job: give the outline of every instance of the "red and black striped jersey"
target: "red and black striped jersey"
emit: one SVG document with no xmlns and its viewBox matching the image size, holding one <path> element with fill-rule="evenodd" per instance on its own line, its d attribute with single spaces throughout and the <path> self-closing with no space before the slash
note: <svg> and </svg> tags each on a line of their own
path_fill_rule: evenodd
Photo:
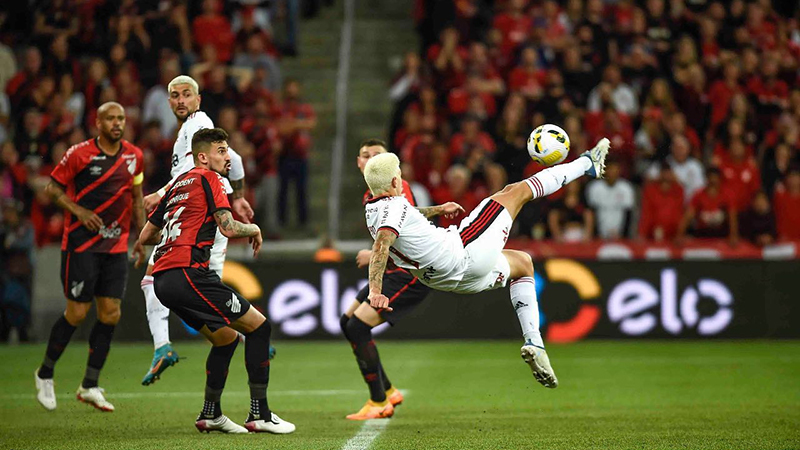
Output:
<svg viewBox="0 0 800 450">
<path fill-rule="evenodd" d="M 153 273 L 175 268 L 195 268 L 208 267 L 211 248 L 214 242 L 217 226 L 213 213 L 221 209 L 231 209 L 225 189 L 224 178 L 216 172 L 207 169 L 195 167 L 176 178 L 169 190 L 162 198 L 158 206 L 151 214 L 148 220 L 162 231 L 162 239 L 155 252 L 154 259 L 155 263 Z"/>
<path fill-rule="evenodd" d="M 405 197 L 411 205 L 416 207 L 416 203 L 415 198 L 409 184 L 403 179 L 403 193 Z M 362 200 L 362 204 L 365 205 L 374 197 L 368 189 L 364 195 Z"/>
<path fill-rule="evenodd" d="M 65 212 L 64 229 L 62 240 L 62 250 L 77 252 L 121 253 L 127 251 L 129 230 L 132 214 L 132 185 L 142 183 L 143 155 L 139 148 L 124 140 L 120 141 L 120 150 L 113 156 L 102 152 L 95 138 L 75 145 L 68 150 L 60 162 L 51 173 L 51 178 L 63 187 L 67 196 L 78 205 L 92 211 L 102 219 L 104 226 L 97 232 L 91 231 L 67 211 Z"/>
</svg>

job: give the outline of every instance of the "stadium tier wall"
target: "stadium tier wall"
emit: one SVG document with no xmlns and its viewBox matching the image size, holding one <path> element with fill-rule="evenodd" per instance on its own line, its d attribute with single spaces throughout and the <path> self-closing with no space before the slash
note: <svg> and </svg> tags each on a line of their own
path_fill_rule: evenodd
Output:
<svg viewBox="0 0 800 450">
<path fill-rule="evenodd" d="M 800 338 L 800 305 L 796 300 L 795 288 L 800 261 L 755 261 L 751 260 L 699 261 L 627 261 L 607 262 L 554 258 L 535 262 L 544 337 L 551 342 L 570 342 L 583 339 L 682 338 L 707 339 L 747 338 Z M 356 269 L 351 263 L 330 265 L 305 263 L 267 262 L 238 263 L 227 261 L 224 280 L 260 308 L 273 324 L 273 336 L 279 339 L 340 339 L 339 317 L 353 300 L 358 289 L 366 284 L 366 271 Z M 509 300 L 507 288 L 470 296 L 434 292 L 395 327 L 384 326 L 376 331 L 382 339 L 457 339 L 519 338 L 519 330 Z M 33 311 L 34 331 L 37 336 L 46 336 L 47 327 L 64 311 L 56 267 L 37 272 L 37 293 Z M 139 287 L 142 271 L 131 269 L 122 317 L 114 337 L 126 340 L 149 340 L 144 303 Z M 192 338 L 193 333 L 173 315 L 171 329 L 174 339 Z M 80 332 L 88 334 L 89 326 L 84 325 Z"/>
</svg>

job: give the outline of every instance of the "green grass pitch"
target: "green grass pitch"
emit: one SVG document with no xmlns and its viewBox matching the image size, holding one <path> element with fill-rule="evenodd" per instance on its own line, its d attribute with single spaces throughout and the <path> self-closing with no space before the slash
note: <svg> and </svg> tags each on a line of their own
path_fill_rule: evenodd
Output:
<svg viewBox="0 0 800 450">
<path fill-rule="evenodd" d="M 561 387 L 550 391 L 537 384 L 520 358 L 518 342 L 503 341 L 378 342 L 384 364 L 394 384 L 407 392 L 406 400 L 369 448 L 383 449 L 800 449 L 800 341 L 632 342 L 587 342 L 547 347 Z M 338 449 L 359 432 L 363 424 L 344 420 L 344 416 L 359 409 L 368 394 L 346 342 L 275 342 L 279 352 L 271 367 L 270 406 L 281 416 L 297 425 L 296 433 L 288 436 L 199 434 L 192 424 L 202 404 L 206 343 L 180 341 L 175 347 L 186 359 L 166 372 L 163 379 L 148 388 L 138 384 L 152 356 L 152 347 L 144 344 L 115 344 L 100 380 L 117 412 L 104 414 L 73 399 L 82 375 L 87 354 L 85 342 L 74 341 L 56 368 L 57 411 L 47 413 L 34 399 L 33 372 L 43 356 L 43 345 L 2 347 L 0 365 L 0 448 L 7 449 Z M 248 400 L 242 348 L 237 349 L 222 404 L 224 413 L 240 423 L 247 417 Z"/>
</svg>

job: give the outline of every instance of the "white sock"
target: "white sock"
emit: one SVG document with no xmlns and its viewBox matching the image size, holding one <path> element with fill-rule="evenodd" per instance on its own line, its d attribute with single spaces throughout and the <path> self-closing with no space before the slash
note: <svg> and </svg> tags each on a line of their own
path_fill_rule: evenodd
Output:
<svg viewBox="0 0 800 450">
<path fill-rule="evenodd" d="M 533 277 L 522 277 L 510 282 L 510 293 L 511 303 L 517 314 L 525 340 L 531 342 L 538 347 L 544 348 L 543 341 L 539 329 L 539 311 L 535 286 L 535 282 Z"/>
<path fill-rule="evenodd" d="M 571 162 L 554 166 L 543 170 L 525 180 L 533 194 L 533 199 L 540 198 L 551 194 L 555 192 L 565 185 L 585 174 L 585 172 L 591 168 L 592 163 L 590 159 L 585 157 L 580 157 Z"/>
<path fill-rule="evenodd" d="M 141 288 L 144 294 L 146 305 L 146 313 L 151 334 L 153 338 L 155 348 L 157 349 L 162 346 L 170 343 L 169 336 L 169 316 L 170 310 L 161 304 L 154 291 L 153 281 L 153 277 L 145 275 L 141 282 Z"/>
</svg>

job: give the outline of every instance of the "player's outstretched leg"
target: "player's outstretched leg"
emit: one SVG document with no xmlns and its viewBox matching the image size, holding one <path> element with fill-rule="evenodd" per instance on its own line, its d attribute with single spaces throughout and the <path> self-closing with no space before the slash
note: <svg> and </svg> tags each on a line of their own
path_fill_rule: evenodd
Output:
<svg viewBox="0 0 800 450">
<path fill-rule="evenodd" d="M 282 419 L 268 408 L 267 391 L 269 381 L 270 363 L 269 354 L 271 326 L 261 313 L 254 308 L 250 308 L 245 314 L 231 325 L 245 335 L 245 363 L 248 374 L 248 382 L 250 391 L 251 403 L 250 412 L 244 426 L 251 432 L 267 432 L 275 434 L 287 434 L 295 431 L 295 425 Z"/>
<path fill-rule="evenodd" d="M 609 140 L 603 137 L 594 148 L 585 152 L 578 158 L 570 162 L 553 166 L 543 170 L 532 176 L 520 182 L 508 185 L 501 191 L 491 196 L 491 198 L 501 204 L 506 209 L 514 220 L 524 204 L 534 199 L 543 197 L 552 194 L 567 184 L 584 175 L 596 178 L 602 178 L 605 170 L 605 161 L 609 148 Z"/>
<path fill-rule="evenodd" d="M 508 261 L 511 269 L 510 274 L 510 293 L 511 303 L 517 313 L 525 341 L 521 349 L 521 355 L 524 361 L 529 365 L 534 376 L 539 383 L 548 388 L 555 388 L 559 385 L 557 378 L 550 364 L 539 329 L 539 314 L 532 259 L 527 253 L 515 250 L 503 250 L 503 254 Z"/>
<path fill-rule="evenodd" d="M 238 333 L 230 328 L 224 327 L 213 333 L 204 328 L 204 334 L 212 343 L 206 363 L 207 378 L 203 408 L 196 421 L 195 425 L 198 430 L 208 432 L 217 431 L 225 433 L 238 434 L 248 433 L 247 429 L 235 423 L 222 414 L 221 403 L 221 397 L 225 384 L 231 359 L 239 343 Z"/>
<path fill-rule="evenodd" d="M 345 416 L 351 420 L 364 420 L 380 418 L 390 418 L 394 413 L 394 406 L 403 402 L 402 393 L 391 385 L 384 374 L 378 351 L 371 333 L 372 328 L 383 321 L 377 312 L 366 303 L 362 303 L 352 316 L 343 315 L 341 323 L 344 334 L 350 343 L 364 380 L 370 390 L 370 398 L 358 412 Z"/>
<path fill-rule="evenodd" d="M 161 375 L 166 369 L 179 362 L 179 357 L 176 351 L 172 347 L 169 338 L 169 318 L 170 310 L 160 302 L 155 293 L 153 285 L 153 277 L 150 275 L 145 275 L 141 282 L 141 288 L 144 294 L 146 306 L 146 312 L 150 331 L 153 338 L 155 350 L 151 365 L 142 380 L 142 385 L 147 386 L 159 379 Z M 148 273 L 152 271 L 152 266 L 148 266 Z"/>
</svg>

